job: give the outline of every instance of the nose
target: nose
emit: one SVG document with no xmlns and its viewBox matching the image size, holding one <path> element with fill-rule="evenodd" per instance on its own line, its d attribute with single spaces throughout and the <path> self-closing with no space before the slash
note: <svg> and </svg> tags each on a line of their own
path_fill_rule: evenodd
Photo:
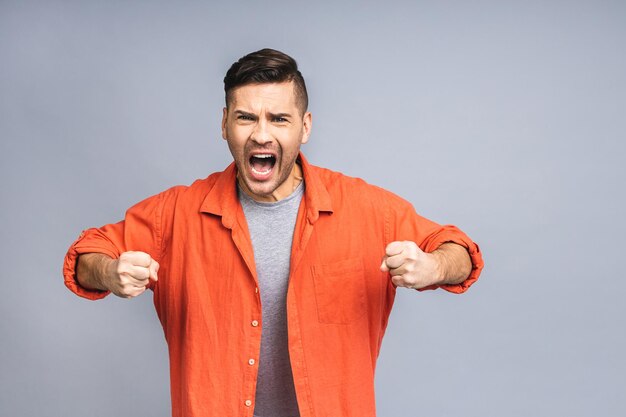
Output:
<svg viewBox="0 0 626 417">
<path fill-rule="evenodd" d="M 264 145 L 272 140 L 268 124 L 264 119 L 259 120 L 251 134 L 251 139 L 260 145 Z"/>
</svg>

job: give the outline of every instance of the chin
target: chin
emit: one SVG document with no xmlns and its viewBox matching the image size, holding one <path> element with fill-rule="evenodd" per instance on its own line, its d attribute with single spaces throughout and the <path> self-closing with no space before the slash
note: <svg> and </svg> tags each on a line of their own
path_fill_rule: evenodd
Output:
<svg viewBox="0 0 626 417">
<path fill-rule="evenodd" d="M 264 198 L 270 198 L 276 189 L 277 188 L 273 181 L 269 183 L 260 184 L 246 180 L 245 185 L 248 192 L 254 196 Z"/>
</svg>

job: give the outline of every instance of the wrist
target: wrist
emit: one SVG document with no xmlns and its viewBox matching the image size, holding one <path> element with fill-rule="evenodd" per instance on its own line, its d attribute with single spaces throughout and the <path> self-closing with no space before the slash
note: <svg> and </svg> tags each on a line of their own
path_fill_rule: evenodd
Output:
<svg viewBox="0 0 626 417">
<path fill-rule="evenodd" d="M 444 254 L 443 254 L 441 250 L 437 249 L 431 253 L 435 260 L 435 272 L 436 282 L 433 284 L 439 285 L 447 283 L 447 267 L 446 258 Z"/>
<path fill-rule="evenodd" d="M 118 259 L 114 259 L 104 256 L 99 259 L 98 272 L 96 275 L 96 279 L 98 284 L 100 288 L 106 290 L 110 290 L 109 283 L 113 281 L 115 275 L 117 270 Z"/>
</svg>

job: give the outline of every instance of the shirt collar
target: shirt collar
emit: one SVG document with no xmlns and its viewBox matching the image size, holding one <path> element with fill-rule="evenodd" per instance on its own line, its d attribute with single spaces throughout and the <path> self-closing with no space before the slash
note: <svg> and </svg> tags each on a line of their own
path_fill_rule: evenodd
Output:
<svg viewBox="0 0 626 417">
<path fill-rule="evenodd" d="M 240 208 L 240 203 L 237 194 L 236 178 L 237 170 L 235 163 L 233 161 L 220 175 L 212 188 L 203 200 L 200 210 L 202 212 L 220 216 L 225 227 L 231 228 L 235 220 L 236 213 Z M 298 158 L 302 169 L 305 186 L 304 200 L 305 200 L 307 212 L 307 218 L 310 223 L 314 223 L 319 217 L 319 212 L 327 212 L 331 213 L 333 211 L 330 195 L 321 177 L 318 169 L 308 163 L 302 152 L 300 152 Z"/>
</svg>

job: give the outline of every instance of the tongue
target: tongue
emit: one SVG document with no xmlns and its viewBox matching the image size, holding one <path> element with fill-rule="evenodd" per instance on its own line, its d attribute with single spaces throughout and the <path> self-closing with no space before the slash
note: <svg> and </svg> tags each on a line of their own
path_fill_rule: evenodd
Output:
<svg viewBox="0 0 626 417">
<path fill-rule="evenodd" d="M 269 171 L 272 167 L 272 158 L 262 158 L 252 157 L 251 160 L 251 164 L 253 168 L 257 171 L 261 172 L 265 172 Z"/>
</svg>

